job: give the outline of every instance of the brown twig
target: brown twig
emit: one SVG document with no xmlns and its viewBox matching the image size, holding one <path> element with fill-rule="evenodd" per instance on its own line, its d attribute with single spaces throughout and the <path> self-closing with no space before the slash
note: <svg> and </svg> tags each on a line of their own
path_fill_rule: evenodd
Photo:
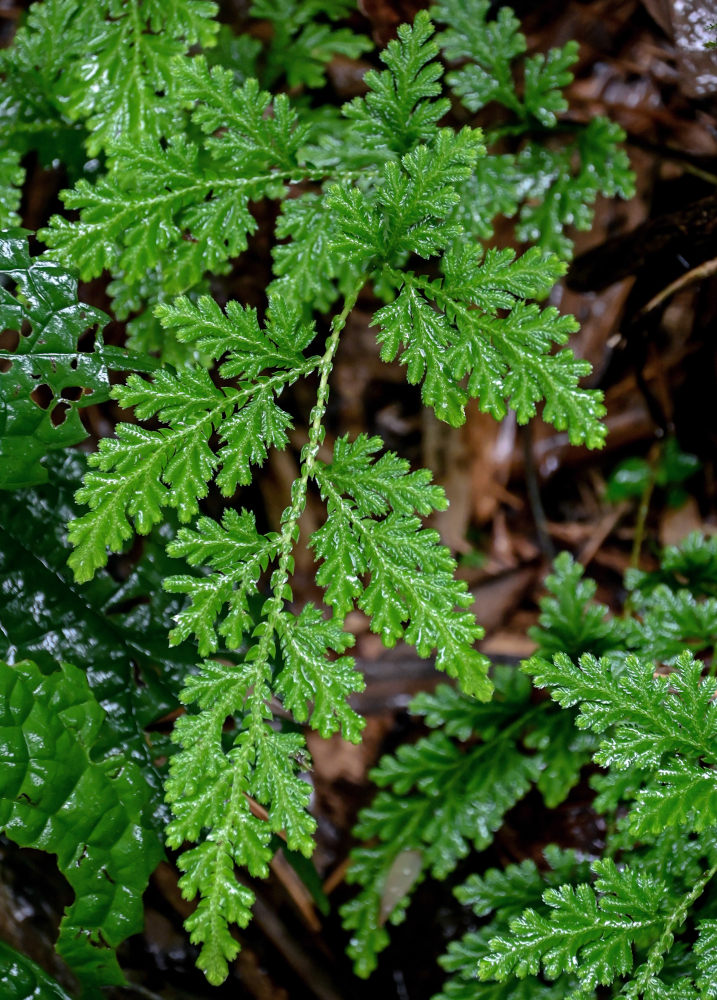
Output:
<svg viewBox="0 0 717 1000">
<path fill-rule="evenodd" d="M 706 261 L 677 278 L 658 293 L 639 311 L 638 316 L 643 316 L 659 307 L 666 300 L 680 291 L 717 273 L 717 257 Z"/>
<path fill-rule="evenodd" d="M 585 542 L 579 551 L 576 560 L 586 567 L 590 564 L 605 540 L 632 505 L 627 501 L 623 501 L 604 514 L 597 523 L 593 533 Z"/>
</svg>

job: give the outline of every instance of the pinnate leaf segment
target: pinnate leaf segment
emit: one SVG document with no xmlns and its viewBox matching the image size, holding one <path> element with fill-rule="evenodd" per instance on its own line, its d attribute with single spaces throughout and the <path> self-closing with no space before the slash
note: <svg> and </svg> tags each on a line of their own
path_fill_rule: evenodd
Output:
<svg viewBox="0 0 717 1000">
<path fill-rule="evenodd" d="M 715 541 L 694 534 L 680 547 L 666 550 L 657 572 L 627 574 L 633 616 L 613 617 L 594 600 L 595 586 L 565 552 L 557 559 L 534 637 L 539 649 L 518 674 L 510 668 L 495 668 L 496 698 L 484 706 L 445 686 L 415 699 L 412 708 L 432 730 L 429 736 L 381 761 L 373 776 L 382 791 L 360 815 L 356 833 L 374 844 L 356 848 L 351 877 L 362 890 L 344 909 L 345 924 L 353 931 L 351 950 L 359 974 L 368 974 L 389 937 L 377 914 L 395 923 L 404 918 L 412 885 L 427 872 L 444 879 L 469 848 L 453 831 L 469 830 L 478 851 L 489 845 L 505 811 L 535 783 L 550 808 L 564 800 L 590 758 L 604 770 L 593 776 L 596 810 L 605 815 L 608 835 L 604 857 L 591 863 L 554 846 L 546 848 L 543 868 L 530 861 L 473 875 L 455 891 L 460 902 L 471 907 L 482 926 L 451 944 L 440 965 L 450 974 L 439 1000 L 478 998 L 689 998 L 713 996 L 717 985 L 714 959 L 717 856 L 713 847 L 717 819 L 716 682 L 692 650 L 715 652 L 717 624 L 711 612 L 714 578 L 704 572 L 714 561 Z M 400 901 L 390 895 L 394 873 L 409 852 L 414 856 L 414 883 L 403 885 Z M 530 702 L 531 683 L 550 692 L 550 702 Z M 670 646 L 655 647 L 655 622 L 670 636 Z M 486 749 L 501 765 L 492 771 L 480 762 Z M 492 825 L 483 828 L 476 818 L 490 815 Z"/>
<path fill-rule="evenodd" d="M 498 418 L 511 406 L 525 422 L 544 397 L 546 418 L 593 447 L 602 441 L 600 395 L 576 385 L 586 367 L 568 352 L 549 353 L 574 328 L 572 319 L 524 301 L 527 296 L 543 297 L 563 270 L 560 261 L 537 248 L 516 259 L 511 251 L 484 252 L 461 238 L 461 227 L 450 218 L 459 198 L 455 186 L 469 177 L 483 149 L 479 131 L 438 129 L 446 102 L 436 99 L 440 72 L 431 22 L 421 13 L 383 55 L 388 69 L 368 75 L 369 94 L 345 108 L 352 128 L 384 149 L 386 162 L 359 178 L 327 176 L 323 200 L 307 194 L 308 208 L 331 215 L 325 250 L 330 260 L 349 259 L 343 302 L 321 353 L 311 353 L 318 331 L 293 290 L 290 264 L 269 292 L 269 309 L 263 325 L 254 309 L 185 296 L 157 307 L 161 324 L 218 366 L 218 382 L 199 364 L 128 379 L 113 395 L 140 420 L 158 419 L 160 430 L 120 423 L 116 438 L 102 440 L 77 498 L 90 508 L 70 526 L 75 576 L 84 581 L 135 533 L 148 533 L 171 507 L 183 523 L 194 520 L 212 482 L 229 499 L 274 448 L 285 448 L 293 421 L 278 401 L 283 390 L 304 376 L 318 384 L 299 474 L 278 532 L 261 535 L 250 512 L 227 509 L 220 523 L 203 516 L 179 531 L 168 552 L 204 569 L 204 576 L 171 575 L 166 589 L 190 597 L 170 637 L 175 643 L 195 634 L 201 655 L 212 655 L 223 644 L 244 651 L 240 665 L 230 668 L 208 659 L 181 695 L 189 710 L 174 728 L 181 750 L 173 756 L 166 788 L 175 815 L 167 831 L 170 847 L 199 841 L 181 856 L 182 890 L 201 901 L 187 923 L 209 979 L 220 982 L 238 946 L 228 927 L 247 923 L 252 894 L 232 876 L 236 863 L 255 875 L 266 874 L 272 833 L 283 831 L 289 848 L 311 854 L 314 822 L 306 810 L 310 790 L 299 774 L 309 764 L 302 736 L 275 729 L 269 704 L 274 694 L 294 717 L 321 732 L 358 740 L 362 723 L 346 700 L 363 685 L 348 651 L 354 639 L 342 627 L 347 611 L 358 605 L 387 645 L 404 638 L 479 699 L 490 695 L 485 660 L 473 647 L 480 634 L 464 584 L 454 579 L 455 560 L 419 518 L 446 505 L 441 490 L 390 452 L 377 457 L 378 439 L 336 440 L 332 461 L 319 461 L 332 365 L 344 325 L 368 277 L 383 283 L 389 302 L 374 316 L 383 358 L 399 358 L 439 417 L 458 425 L 471 395 Z M 72 205 L 81 209 L 80 224 L 57 220 L 45 235 L 57 251 L 75 258 L 86 275 L 104 267 L 139 273 L 171 245 L 184 261 L 174 273 L 189 281 L 241 250 L 252 225 L 248 199 L 281 193 L 287 182 L 309 174 L 297 160 L 305 135 L 286 99 L 277 97 L 267 118 L 268 96 L 251 81 L 236 89 L 226 71 L 212 70 L 198 57 L 179 72 L 177 86 L 207 138 L 206 170 L 186 144 L 126 151 L 135 168 L 121 193 L 81 184 Z M 330 618 L 311 605 L 291 613 L 292 550 L 312 482 L 327 503 L 327 521 L 311 538 Z M 434 279 L 405 268 L 408 258 L 434 260 L 444 275 Z M 485 823 L 490 831 L 515 794 L 506 786 L 507 799 Z M 251 813 L 251 798 L 265 806 L 268 822 Z M 228 751 L 223 732 L 228 717 L 236 726 Z M 190 244 L 173 235 L 187 226 L 194 236 Z M 260 580 L 269 571 L 268 596 L 261 600 Z M 132 219 L 143 219 L 135 236 Z"/>
<path fill-rule="evenodd" d="M 273 22 L 275 39 L 261 60 L 252 40 L 237 47 L 216 27 L 214 5 L 197 0 L 79 5 L 72 0 L 38 2 L 3 64 L 11 98 L 2 108 L 15 141 L 0 149 L 1 206 L 12 222 L 22 153 L 35 146 L 23 130 L 43 94 L 42 135 L 83 139 L 87 153 L 105 157 L 97 176 L 75 163 L 63 201 L 74 217 L 54 216 L 40 235 L 50 249 L 40 265 L 24 260 L 21 267 L 56 276 L 71 264 L 85 281 L 109 271 L 116 316 L 129 317 L 132 346 L 161 350 L 165 364 L 110 355 L 97 339 L 81 388 L 104 392 L 109 366 L 133 372 L 110 395 L 132 416 L 92 454 L 77 500 L 86 509 L 69 524 L 74 578 L 85 584 L 133 539 L 179 522 L 166 549 L 178 570 L 164 575 L 164 590 L 184 601 L 169 637 L 172 646 L 195 641 L 202 663 L 185 677 L 165 791 L 172 810 L 166 843 L 179 850 L 183 895 L 200 901 L 186 923 L 210 983 L 221 983 L 239 947 L 230 927 L 248 923 L 254 894 L 234 877 L 236 865 L 264 877 L 279 832 L 291 850 L 311 855 L 315 822 L 307 809 L 311 788 L 301 775 L 311 765 L 303 734 L 282 724 L 272 705 L 321 733 L 358 741 L 363 723 L 349 702 L 364 683 L 349 652 L 354 638 L 343 626 L 348 612 L 358 608 L 388 647 L 403 639 L 459 683 L 425 704 L 426 717 L 447 712 L 457 735 L 479 727 L 485 736 L 472 758 L 440 731 L 426 740 L 438 776 L 420 779 L 421 751 L 407 752 L 380 779 L 388 786 L 436 791 L 444 774 L 462 796 L 450 815 L 432 816 L 435 843 L 418 868 L 443 875 L 473 846 L 486 846 L 509 808 L 536 780 L 549 802 L 561 800 L 586 756 L 585 744 L 563 732 L 561 763 L 512 749 L 511 733 L 524 730 L 529 684 L 497 671 L 497 700 L 487 708 L 493 687 L 466 585 L 454 577 L 454 557 L 421 520 L 447 504 L 442 490 L 371 436 L 327 438 L 326 415 L 332 368 L 349 317 L 368 284 L 383 303 L 372 317 L 382 359 L 400 364 L 438 418 L 458 427 L 470 398 L 499 420 L 511 409 L 523 424 L 538 412 L 575 442 L 598 448 L 604 439 L 602 395 L 579 384 L 590 368 L 564 346 L 576 322 L 540 304 L 563 272 L 570 245 L 560 238 L 569 210 L 552 211 L 542 244 L 522 253 L 480 247 L 497 212 L 513 214 L 526 191 L 532 207 L 558 199 L 550 184 L 505 194 L 510 174 L 504 155 L 487 157 L 481 129 L 438 127 L 449 108 L 432 20 L 422 11 L 381 54 L 385 69 L 366 73 L 367 93 L 336 112 L 265 90 L 284 75 L 289 86 L 320 87 L 333 53 L 357 55 L 369 44 L 334 25 L 347 13 L 347 4 L 256 3 L 252 12 Z M 552 127 L 565 106 L 559 90 L 568 82 L 573 48 L 525 63 L 524 102 L 518 106 L 510 62 L 525 46 L 511 18 L 487 22 L 488 4 L 475 0 L 473 14 L 501 40 L 488 64 L 474 30 L 458 52 L 462 5 L 442 4 L 435 11 L 448 57 L 472 61 L 472 91 L 455 70 L 449 80 L 470 109 L 495 99 L 517 115 L 522 127 Z M 301 378 L 316 390 L 298 472 L 276 531 L 264 531 L 235 498 L 274 449 L 288 448 L 294 420 L 288 391 Z M 210 297 L 206 275 L 226 273 L 258 227 L 251 203 L 278 201 L 274 270 L 264 311 Z M 309 539 L 325 606 L 293 607 L 294 549 L 310 492 L 320 495 L 327 517 Z M 600 140 L 606 168 L 576 197 L 588 205 L 600 190 L 629 192 L 629 179 L 614 129 Z M 394 828 L 396 855 L 412 848 L 433 803 L 428 797 L 407 825 L 379 803 L 381 838 Z M 59 359 L 76 351 L 82 323 L 104 317 L 70 309 L 72 342 L 49 345 Z M 289 37 L 309 55 L 283 65 L 279 56 Z M 539 712 L 526 737 L 539 749 L 547 738 Z M 89 73 L 106 82 L 106 100 L 79 84 Z M 224 499 L 218 519 L 207 515 L 209 491 Z M 359 907 L 349 919 L 361 937 L 368 909 Z M 9 307 L 18 314 L 33 304 L 21 290 Z M 563 182 L 570 172 L 571 155 L 550 170 Z M 129 56 L 131 83 L 114 86 Z M 239 55 L 241 65 L 222 65 L 222 51 Z M 11 360 L 20 373 L 29 365 L 20 350 Z M 481 84 L 481 71 L 499 81 L 492 89 Z M 487 784 L 495 789 L 490 806 L 481 797 Z M 498 775 L 496 746 L 507 753 Z M 64 53 L 53 44 L 62 24 Z M 385 931 L 373 928 L 376 950 Z"/>
</svg>

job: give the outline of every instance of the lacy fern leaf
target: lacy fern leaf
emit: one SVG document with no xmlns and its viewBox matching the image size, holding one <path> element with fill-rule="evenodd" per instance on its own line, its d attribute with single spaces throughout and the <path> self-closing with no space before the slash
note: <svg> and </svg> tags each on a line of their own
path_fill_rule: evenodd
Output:
<svg viewBox="0 0 717 1000">
<path fill-rule="evenodd" d="M 427 14 L 421 11 L 416 16 L 413 26 L 400 25 L 397 39 L 390 42 L 381 57 L 387 69 L 379 73 L 370 69 L 363 79 L 369 90 L 365 98 L 357 98 L 344 108 L 344 114 L 358 125 L 359 133 L 366 141 L 401 154 L 408 152 L 419 143 L 432 138 L 438 121 L 449 109 L 448 99 L 432 100 L 441 94 L 440 78 L 443 71 L 436 59 L 439 49 L 433 37 L 434 29 Z"/>
<path fill-rule="evenodd" d="M 241 88 L 234 87 L 233 74 L 217 66 L 210 70 L 202 57 L 174 64 L 178 100 L 193 104 L 192 118 L 202 132 L 212 135 L 221 121 L 223 135 L 206 139 L 206 152 L 181 134 L 170 139 L 165 147 L 151 137 L 139 143 L 114 144 L 115 168 L 112 177 L 92 185 L 83 181 L 65 195 L 66 207 L 81 210 L 80 225 L 70 224 L 56 215 L 42 235 L 57 257 L 71 258 L 85 279 L 98 275 L 104 268 L 122 271 L 125 280 L 136 283 L 147 270 L 160 264 L 171 248 L 173 255 L 172 270 L 165 278 L 167 290 L 177 293 L 196 283 L 205 270 L 222 271 L 227 260 L 247 247 L 246 238 L 257 226 L 248 208 L 249 201 L 282 189 L 282 180 L 302 177 L 295 158 L 303 135 L 285 97 L 275 99 L 272 117 L 264 115 L 272 98 L 251 78 Z"/>
<path fill-rule="evenodd" d="M 548 978 L 553 980 L 577 967 L 581 988 L 587 990 L 612 983 L 615 978 L 629 974 L 633 965 L 632 944 L 640 934 L 658 923 L 666 896 L 666 886 L 627 871 L 619 872 L 610 859 L 593 863 L 593 870 L 596 875 L 595 889 L 580 883 L 576 888 L 566 885 L 545 891 L 543 898 L 550 909 L 548 918 L 530 909 L 510 922 L 511 938 L 497 937 L 490 942 L 491 954 L 480 963 L 480 973 L 483 978 L 505 979 L 511 972 L 521 978 L 528 974 L 536 975 L 542 968 Z"/>
<path fill-rule="evenodd" d="M 479 851 L 490 843 L 505 814 L 539 780 L 545 763 L 542 753 L 526 754 L 517 742 L 517 735 L 530 733 L 547 707 L 529 705 L 530 687 L 525 678 L 506 667 L 494 670 L 495 695 L 491 704 L 481 704 L 445 686 L 439 686 L 434 695 L 418 695 L 411 708 L 436 730 L 417 744 L 402 746 L 394 757 L 384 757 L 371 775 L 382 790 L 370 806 L 361 811 L 355 833 L 362 840 L 376 843 L 355 848 L 347 879 L 362 886 L 359 894 L 342 908 L 345 926 L 353 933 L 348 950 L 358 974 L 366 977 L 375 967 L 378 954 L 389 942 L 385 921 L 398 924 L 404 918 L 412 888 L 428 873 L 444 879 L 473 845 Z M 396 900 L 387 895 L 393 871 L 405 855 L 415 855 L 417 864 L 414 880 Z M 558 795 L 557 784 L 545 785 L 552 801 L 561 801 L 576 779 L 584 753 Z M 457 742 L 470 735 L 479 739 L 466 746 Z"/>
<path fill-rule="evenodd" d="M 460 678 L 465 690 L 482 698 L 490 695 L 485 659 L 472 648 L 475 641 L 483 635 L 470 612 L 464 610 L 471 602 L 465 584 L 454 579 L 455 562 L 434 531 L 422 529 L 413 511 L 424 514 L 446 507 L 442 490 L 432 485 L 425 470 L 409 474 L 407 464 L 388 452 L 373 464 L 370 457 L 381 447 L 380 439 L 360 437 L 352 446 L 345 438 L 337 442 L 335 463 L 317 467 L 316 480 L 329 505 L 326 524 L 314 534 L 312 542 L 321 564 L 316 582 L 327 586 L 327 601 L 343 616 L 357 599 L 358 606 L 370 616 L 372 629 L 381 635 L 385 645 L 392 646 L 403 636 L 424 657 L 437 648 L 436 667 Z M 368 586 L 361 585 L 360 576 L 370 575 Z M 387 514 L 381 519 L 373 515 Z"/>
<path fill-rule="evenodd" d="M 219 25 L 215 19 L 217 6 L 208 0 L 105 0 L 87 5 L 74 0 L 45 0 L 30 7 L 26 23 L 19 29 L 13 46 L 0 58 L 0 72 L 6 79 L 6 96 L 0 116 L 6 126 L 0 144 L 0 162 L 5 162 L 6 149 L 37 149 L 44 164 L 59 156 L 80 174 L 84 163 L 76 156 L 82 140 L 90 157 L 112 151 L 118 143 L 154 141 L 171 136 L 181 122 L 181 99 L 174 96 L 173 57 L 186 54 L 192 45 L 213 46 Z M 11 192 L 23 179 L 17 171 L 0 176 L 3 191 Z M 12 202 L 14 195 L 2 193 L 0 203 Z"/>
<path fill-rule="evenodd" d="M 343 20 L 350 12 L 351 4 L 346 0 L 287 0 L 278 3 L 273 0 L 254 0 L 251 7 L 252 16 L 270 21 L 273 33 L 266 57 L 266 76 L 268 84 L 273 84 L 284 75 L 289 88 L 296 88 L 302 85 L 316 89 L 326 84 L 326 65 L 337 55 L 355 59 L 372 47 L 370 40 L 348 28 L 334 26 L 335 22 Z"/>
<path fill-rule="evenodd" d="M 221 983 L 238 948 L 230 927 L 248 922 L 254 894 L 234 876 L 237 865 L 263 878 L 280 833 L 291 851 L 311 854 L 315 826 L 303 773 L 311 766 L 301 725 L 358 742 L 363 724 L 350 702 L 361 686 L 344 620 L 358 609 L 387 646 L 406 640 L 459 684 L 416 706 L 447 726 L 378 769 L 384 794 L 363 825 L 380 843 L 363 860 L 363 896 L 346 918 L 357 931 L 355 955 L 365 973 L 386 936 L 378 913 L 395 920 L 405 907 L 407 891 L 382 894 L 406 860 L 415 877 L 449 872 L 471 847 L 487 846 L 505 813 L 536 783 L 550 803 L 561 802 L 578 776 L 590 738 L 545 721 L 559 712 L 551 702 L 530 705 L 528 680 L 497 672 L 498 700 L 486 707 L 492 687 L 469 592 L 450 552 L 421 520 L 447 505 L 427 470 L 415 470 L 372 437 L 326 439 L 331 374 L 341 338 L 360 297 L 371 295 L 381 358 L 404 364 L 408 380 L 442 419 L 457 427 L 470 397 L 499 420 L 511 409 L 523 424 L 538 413 L 577 442 L 598 448 L 604 439 L 602 395 L 579 384 L 590 368 L 564 347 L 576 322 L 530 300 L 544 300 L 566 267 L 546 246 L 560 246 L 565 218 L 602 190 L 629 189 L 626 163 L 616 151 L 617 132 L 586 130 L 577 202 L 558 186 L 573 173 L 562 164 L 554 184 L 550 164 L 524 166 L 521 150 L 489 158 L 480 128 L 438 127 L 451 108 L 431 17 L 421 10 L 380 55 L 385 68 L 365 74 L 366 92 L 339 109 L 323 109 L 304 91 L 322 86 L 333 55 L 361 55 L 370 43 L 347 28 L 349 4 L 255 0 L 251 14 L 269 22 L 266 42 L 233 40 L 214 20 L 215 6 L 202 0 L 111 0 L 83 7 L 74 0 L 35 3 L 2 70 L 13 87 L 0 112 L 15 139 L 0 149 L 3 212 L 14 219 L 22 154 L 41 145 L 20 137 L 35 118 L 52 140 L 74 146 L 64 207 L 39 234 L 51 249 L 35 267 L 46 276 L 71 263 L 85 280 L 108 272 L 117 317 L 130 318 L 131 341 L 161 352 L 164 364 L 121 358 L 132 374 L 110 391 L 126 417 L 92 455 L 77 499 L 86 509 L 69 524 L 75 582 L 85 583 L 137 535 L 160 537 L 173 568 L 157 570 L 173 612 L 177 663 L 165 649 L 163 661 L 173 680 L 194 639 L 201 663 L 185 674 L 165 793 L 172 812 L 167 843 L 180 850 L 181 892 L 200 901 L 187 924 L 210 982 Z M 441 4 L 447 54 L 473 61 L 449 77 L 468 104 L 496 98 L 529 127 L 551 128 L 562 113 L 574 46 L 527 60 L 520 98 L 510 64 L 526 47 L 511 11 L 486 21 L 489 4 L 474 0 L 462 50 L 450 21 L 465 22 L 460 4 Z M 276 231 L 267 238 L 274 262 L 264 310 L 221 299 L 212 276 L 227 274 L 262 224 L 261 202 L 275 203 Z M 239 494 L 274 450 L 290 449 L 299 440 L 298 470 L 278 520 L 266 531 Z M 325 503 L 326 517 L 309 538 L 326 607 L 293 602 L 294 553 L 312 491 Z M 545 245 L 519 254 L 479 246 L 490 230 L 491 209 L 540 211 L 552 200 L 547 224 L 525 216 Z M 105 395 L 111 356 L 98 339 L 93 352 L 76 352 L 76 337 L 59 359 L 92 369 L 81 386 Z M 297 428 L 306 394 L 286 392 L 302 378 L 316 397 L 305 416 L 306 438 Z M 31 298 L 6 293 L 14 323 Z M 71 311 L 73 337 L 86 329 L 87 309 Z M 29 369 L 21 349 L 11 357 L 15 375 Z M 477 728 L 482 738 L 466 748 L 460 742 Z M 406 806 L 396 807 L 393 791 L 409 793 Z M 458 796 L 439 801 L 446 781 Z M 472 75 L 475 98 L 459 81 Z M 280 80 L 293 94 L 275 93 Z M 466 204 L 477 190 L 481 206 Z"/>
<path fill-rule="evenodd" d="M 691 536 L 681 547 L 665 550 L 663 565 L 652 573 L 628 573 L 632 615 L 616 618 L 594 600 L 596 587 L 566 553 L 559 556 L 546 582 L 550 594 L 541 601 L 540 627 L 531 632 L 540 649 L 523 667 L 537 688 L 547 687 L 555 704 L 532 700 L 520 671 L 495 667 L 496 698 L 488 705 L 471 704 L 462 693 L 445 688 L 417 697 L 411 707 L 435 732 L 382 761 L 373 778 L 381 788 L 373 805 L 360 813 L 356 835 L 375 842 L 357 848 L 348 878 L 361 884 L 361 892 L 344 910 L 346 925 L 353 933 L 349 950 L 361 975 L 370 972 L 388 939 L 386 920 L 404 919 L 411 885 L 400 900 L 391 894 L 402 855 L 416 867 L 416 880 L 428 871 L 434 840 L 453 859 L 443 840 L 444 824 L 460 830 L 462 809 L 477 832 L 483 829 L 476 814 L 484 794 L 494 806 L 501 796 L 475 786 L 470 775 L 454 788 L 449 762 L 462 741 L 457 768 L 488 746 L 509 771 L 522 753 L 534 751 L 520 795 L 535 784 L 550 807 L 563 801 L 590 757 L 606 771 L 590 779 L 598 793 L 593 807 L 606 815 L 606 856 L 588 868 L 545 849 L 552 873 L 527 863 L 470 877 L 455 893 L 485 923 L 452 944 L 440 964 L 450 973 L 440 1000 L 473 998 L 576 997 L 687 998 L 710 995 L 712 970 L 709 957 L 717 865 L 713 844 L 717 820 L 715 734 L 715 678 L 704 675 L 705 664 L 684 646 L 713 649 L 717 638 L 712 621 L 712 540 Z M 650 659 L 662 632 L 663 666 Z M 693 572 L 696 598 L 682 587 Z M 463 802 L 464 787 L 473 787 L 470 804 Z M 433 828 L 434 815 L 443 818 L 439 832 Z M 492 841 L 489 829 L 476 848 Z M 683 652 L 671 656 L 681 641 Z"/>
<path fill-rule="evenodd" d="M 538 660 L 532 660 L 529 666 L 537 686 L 549 686 L 553 697 L 562 705 L 581 705 L 576 725 L 601 733 L 610 728 L 596 755 L 597 762 L 622 770 L 635 767 L 654 772 L 658 784 L 648 786 L 638 794 L 631 820 L 635 832 L 647 831 L 658 832 L 667 824 L 681 824 L 700 830 L 717 822 L 715 774 L 711 767 L 715 762 L 714 743 L 717 732 L 717 707 L 713 702 L 717 681 L 701 679 L 703 664 L 686 652 L 678 658 L 676 671 L 668 677 L 655 677 L 652 664 L 632 656 L 627 659 L 624 672 L 617 676 L 606 658 L 600 661 L 586 654 L 577 666 L 566 656 L 557 654 L 553 666 Z"/>
<path fill-rule="evenodd" d="M 502 5 L 491 20 L 492 4 L 483 0 L 467 5 L 458 0 L 440 0 L 433 10 L 434 18 L 447 26 L 437 38 L 449 59 L 465 61 L 461 67 L 450 72 L 447 80 L 468 110 L 475 112 L 494 102 L 509 111 L 509 120 L 494 127 L 493 136 L 527 137 L 527 141 L 513 152 L 501 154 L 501 180 L 507 171 L 506 183 L 494 184 L 486 174 L 487 184 L 477 191 L 472 180 L 465 191 L 479 195 L 480 201 L 467 219 L 473 230 L 484 238 L 490 234 L 490 219 L 497 214 L 520 214 L 516 232 L 520 240 L 541 246 L 567 258 L 572 254 L 572 242 L 564 231 L 567 224 L 588 230 L 593 216 L 592 206 L 599 194 L 633 196 L 634 186 L 627 156 L 618 144 L 625 138 L 619 127 L 602 117 L 595 117 L 587 125 L 571 125 L 575 130 L 575 140 L 559 148 L 541 144 L 532 139 L 536 132 L 555 130 L 568 106 L 562 91 L 573 79 L 571 68 L 578 58 L 578 45 L 571 41 L 560 48 L 525 58 L 526 40 L 511 8 Z M 522 86 L 516 86 L 515 66 L 522 66 Z"/>
</svg>

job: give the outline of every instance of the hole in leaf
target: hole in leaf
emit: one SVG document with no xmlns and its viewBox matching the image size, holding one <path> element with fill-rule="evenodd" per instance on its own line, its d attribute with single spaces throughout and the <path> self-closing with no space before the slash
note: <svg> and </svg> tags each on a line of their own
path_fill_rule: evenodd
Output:
<svg viewBox="0 0 717 1000">
<path fill-rule="evenodd" d="M 49 385 L 42 383 L 34 388 L 30 394 L 30 398 L 42 409 L 48 409 L 54 397 L 52 390 Z"/>
<path fill-rule="evenodd" d="M 20 336 L 26 337 L 30 336 L 32 332 L 32 326 L 28 318 L 23 318 L 20 331 Z"/>
<path fill-rule="evenodd" d="M 84 393 L 85 390 L 81 387 L 77 386 L 72 386 L 64 388 L 61 392 L 60 398 L 65 400 L 76 401 L 80 399 Z"/>
<path fill-rule="evenodd" d="M 139 665 L 135 660 L 132 663 L 133 678 L 137 687 L 148 687 L 142 675 Z"/>
<path fill-rule="evenodd" d="M 70 368 L 73 370 L 77 370 L 78 364 L 78 360 L 77 358 L 73 358 L 70 362 Z"/>
<path fill-rule="evenodd" d="M 97 323 L 93 323 L 81 336 L 78 342 L 78 346 L 83 353 L 93 351 L 95 347 L 97 334 L 99 329 Z M 76 362 L 74 367 L 77 367 Z"/>
<path fill-rule="evenodd" d="M 56 405 L 51 412 L 50 417 L 51 422 L 54 427 L 58 427 L 65 421 L 69 408 L 68 404 L 61 402 Z"/>
<path fill-rule="evenodd" d="M 0 358 L 0 374 L 9 372 L 12 367 L 12 360 L 5 358 Z"/>
<path fill-rule="evenodd" d="M 0 350 L 11 352 L 16 350 L 19 343 L 20 335 L 16 330 L 8 330 L 10 329 L 0 332 Z"/>
</svg>

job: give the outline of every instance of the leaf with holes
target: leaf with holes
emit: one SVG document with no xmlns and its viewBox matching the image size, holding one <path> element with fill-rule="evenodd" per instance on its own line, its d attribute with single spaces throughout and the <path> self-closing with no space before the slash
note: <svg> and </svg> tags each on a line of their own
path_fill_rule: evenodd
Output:
<svg viewBox="0 0 717 1000">
<path fill-rule="evenodd" d="M 109 371 L 121 369 L 151 371 L 155 366 L 151 359 L 104 345 L 100 331 L 110 319 L 102 311 L 77 301 L 77 280 L 59 264 L 30 257 L 26 239 L 21 230 L 0 237 L 0 276 L 16 287 L 14 291 L 0 284 L 0 329 L 18 334 L 15 350 L 0 349 L 0 489 L 14 489 L 47 481 L 47 471 L 41 461 L 48 452 L 78 443 L 87 436 L 79 415 L 80 407 L 107 400 L 110 390 Z M 86 350 L 79 347 L 80 338 L 95 324 L 99 328 L 93 348 Z"/>
</svg>

